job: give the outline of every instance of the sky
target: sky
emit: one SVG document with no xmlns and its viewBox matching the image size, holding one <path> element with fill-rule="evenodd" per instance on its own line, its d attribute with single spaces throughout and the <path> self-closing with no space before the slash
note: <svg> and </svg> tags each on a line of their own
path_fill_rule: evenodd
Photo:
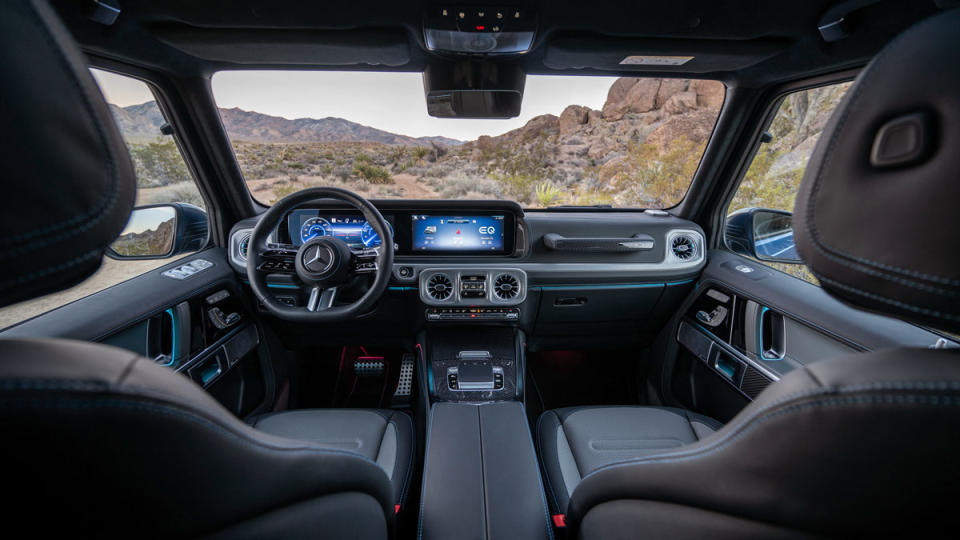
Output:
<svg viewBox="0 0 960 540">
<path fill-rule="evenodd" d="M 289 119 L 339 117 L 368 126 L 408 136 L 442 136 L 471 141 L 481 135 L 497 135 L 522 126 L 531 118 L 546 113 L 559 115 L 567 105 L 575 104 L 601 109 L 615 77 L 561 76 L 527 76 L 520 117 L 512 119 L 493 120 L 479 119 L 443 119 L 430 117 L 427 113 L 421 73 L 288 71 L 228 71 L 215 74 L 212 83 L 214 96 L 219 107 L 228 108 L 234 107 Z M 108 101 L 122 107 L 149 101 L 154 98 L 143 83 L 108 73 L 94 71 Z"/>
</svg>

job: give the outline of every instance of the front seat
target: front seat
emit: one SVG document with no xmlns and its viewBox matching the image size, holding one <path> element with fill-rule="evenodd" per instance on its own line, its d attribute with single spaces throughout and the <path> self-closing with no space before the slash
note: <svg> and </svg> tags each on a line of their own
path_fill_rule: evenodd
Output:
<svg viewBox="0 0 960 540">
<path fill-rule="evenodd" d="M 255 418 L 253 428 L 238 420 L 189 379 L 124 350 L 91 343 L 38 339 L 0 340 L 0 465 L 6 494 L 3 512 L 8 529 L 28 531 L 29 536 L 159 538 L 210 536 L 228 538 L 291 538 L 314 537 L 387 538 L 393 534 L 395 512 L 403 501 L 409 479 L 413 436 L 409 416 L 389 411 L 298 411 Z M 46 3 L 32 0 L 8 0 L 0 10 L 0 128 L 4 134 L 0 150 L 6 203 L 0 215 L 0 307 L 57 291 L 83 281 L 100 266 L 105 248 L 124 228 L 135 200 L 134 168 L 114 121 L 75 44 Z"/>
<path fill-rule="evenodd" d="M 546 412 L 538 430 L 540 454 L 556 506 L 564 510 L 570 538 L 756 538 L 829 536 L 848 537 L 956 537 L 960 522 L 956 504 L 960 497 L 960 350 L 894 349 L 823 360 L 787 374 L 723 427 L 682 411 L 650 408 L 579 409 Z M 922 22 L 893 41 L 860 74 L 824 130 L 806 169 L 794 214 L 794 231 L 800 253 L 825 290 L 851 305 L 954 333 L 960 333 L 960 38 L 960 9 Z"/>
</svg>

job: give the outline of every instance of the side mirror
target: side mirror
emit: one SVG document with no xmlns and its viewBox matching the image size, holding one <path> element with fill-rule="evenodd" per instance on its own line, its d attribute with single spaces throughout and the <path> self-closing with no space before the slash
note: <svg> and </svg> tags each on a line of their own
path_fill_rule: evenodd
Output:
<svg viewBox="0 0 960 540">
<path fill-rule="evenodd" d="M 205 245 L 208 235 L 208 223 L 206 213 L 198 207 L 184 203 L 174 203 L 139 207 L 134 209 L 126 227 L 122 233 L 106 251 L 107 256 L 120 260 L 162 259 L 197 250 Z"/>
<path fill-rule="evenodd" d="M 728 216 L 725 229 L 725 238 L 727 246 L 736 253 L 764 261 L 793 264 L 799 264 L 803 262 L 796 249 L 792 225 L 792 214 L 784 211 L 758 208 L 741 209 Z"/>
</svg>

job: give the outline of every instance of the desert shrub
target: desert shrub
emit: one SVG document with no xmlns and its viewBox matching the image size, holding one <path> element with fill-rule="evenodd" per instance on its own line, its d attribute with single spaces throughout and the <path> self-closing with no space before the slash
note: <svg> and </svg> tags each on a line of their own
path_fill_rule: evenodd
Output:
<svg viewBox="0 0 960 540">
<path fill-rule="evenodd" d="M 365 153 L 359 153 L 354 158 L 354 165 L 361 164 L 370 164 L 372 161 L 372 157 Z"/>
<path fill-rule="evenodd" d="M 393 181 L 389 171 L 383 167 L 367 163 L 359 162 L 354 167 L 355 174 L 372 184 L 386 184 L 393 183 Z"/>
<path fill-rule="evenodd" d="M 426 176 L 437 178 L 445 178 L 454 171 L 454 166 L 444 163 L 440 163 L 434 165 L 426 170 Z"/>
<path fill-rule="evenodd" d="M 505 194 L 514 200 L 521 203 L 529 203 L 531 200 L 533 189 L 538 179 L 536 176 L 525 174 L 501 174 L 493 177 L 504 186 Z"/>
<path fill-rule="evenodd" d="M 175 143 L 172 139 L 166 138 L 143 144 L 132 144 L 129 149 L 134 162 L 138 186 L 145 187 L 153 187 L 162 186 L 184 182 L 192 182 L 192 178 Z"/>
<path fill-rule="evenodd" d="M 412 149 L 412 153 L 418 164 L 423 164 L 425 159 L 430 153 L 430 149 L 422 146 L 417 146 Z"/>
<path fill-rule="evenodd" d="M 439 188 L 439 194 L 441 198 L 450 199 L 480 198 L 481 199 L 499 199 L 502 193 L 502 189 L 500 183 L 494 180 L 488 178 L 467 176 L 460 175 L 446 178 L 433 186 Z"/>
<path fill-rule="evenodd" d="M 562 190 L 553 184 L 548 182 L 542 182 L 536 186 L 535 191 L 536 200 L 539 205 L 543 207 L 550 207 L 558 204 L 565 198 L 564 193 Z"/>
<path fill-rule="evenodd" d="M 294 184 L 287 184 L 274 187 L 272 191 L 275 200 L 278 200 L 284 197 L 300 190 L 301 188 Z"/>
<path fill-rule="evenodd" d="M 350 178 L 353 174 L 353 169 L 345 166 L 337 166 L 332 171 L 333 175 L 338 178 L 342 181 L 345 181 Z"/>
</svg>

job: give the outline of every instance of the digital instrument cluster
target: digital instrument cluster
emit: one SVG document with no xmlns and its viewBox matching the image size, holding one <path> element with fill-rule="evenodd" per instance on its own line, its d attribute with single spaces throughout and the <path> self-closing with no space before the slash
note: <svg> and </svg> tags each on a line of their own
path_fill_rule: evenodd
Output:
<svg viewBox="0 0 960 540">
<path fill-rule="evenodd" d="M 291 243 L 298 246 L 316 237 L 333 237 L 341 239 L 349 246 L 357 249 L 377 247 L 381 244 L 380 236 L 373 227 L 364 217 L 356 215 L 320 215 L 314 210 L 295 210 L 289 217 L 289 231 Z M 389 227 L 393 233 L 392 225 L 388 222 Z"/>
</svg>

